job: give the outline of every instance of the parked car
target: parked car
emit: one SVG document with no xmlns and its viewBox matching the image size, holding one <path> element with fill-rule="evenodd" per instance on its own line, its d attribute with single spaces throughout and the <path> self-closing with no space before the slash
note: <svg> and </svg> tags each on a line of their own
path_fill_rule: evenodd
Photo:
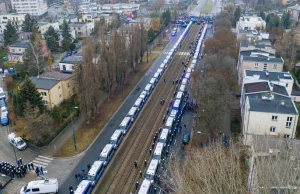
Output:
<svg viewBox="0 0 300 194">
<path fill-rule="evenodd" d="M 184 134 L 183 140 L 183 144 L 188 144 L 190 141 L 190 134 L 186 133 L 187 134 Z"/>
<path fill-rule="evenodd" d="M 11 144 L 19 150 L 23 150 L 26 149 L 27 145 L 24 140 L 20 137 L 16 137 L 15 133 L 12 133 L 8 135 L 8 140 L 10 144 Z"/>
</svg>

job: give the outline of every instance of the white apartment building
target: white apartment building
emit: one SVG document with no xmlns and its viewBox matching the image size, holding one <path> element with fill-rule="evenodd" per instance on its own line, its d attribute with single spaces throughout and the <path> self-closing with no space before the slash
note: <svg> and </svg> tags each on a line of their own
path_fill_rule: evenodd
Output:
<svg viewBox="0 0 300 194">
<path fill-rule="evenodd" d="M 241 16 L 237 22 L 236 25 L 237 33 L 240 30 L 256 30 L 257 26 L 258 27 L 261 29 L 266 29 L 266 23 L 261 17 L 255 16 Z"/>
<path fill-rule="evenodd" d="M 244 72 L 243 81 L 243 85 L 246 84 L 251 83 L 255 83 L 259 82 L 266 81 L 270 83 L 270 87 L 272 87 L 272 85 L 276 85 L 280 86 L 285 87 L 286 91 L 288 96 L 291 96 L 293 87 L 294 80 L 292 76 L 289 72 L 275 72 L 261 71 L 249 70 L 245 70 Z"/>
<path fill-rule="evenodd" d="M 23 14 L 11 13 L 12 14 L 8 14 L 0 15 L 0 34 L 2 34 L 4 33 L 4 29 L 6 29 L 6 24 L 7 26 L 8 21 L 11 21 L 12 25 L 14 25 L 18 31 L 19 32 L 21 32 L 22 24 L 25 19 L 25 15 L 27 14 Z"/>
<path fill-rule="evenodd" d="M 70 56 L 69 56 L 65 58 L 60 62 L 59 63 L 59 67 L 61 72 L 73 72 L 75 71 L 74 66 L 76 64 L 78 64 L 82 62 L 82 56 L 74 55 Z"/>
<path fill-rule="evenodd" d="M 76 37 L 80 37 L 83 38 L 89 36 L 90 36 L 90 35 L 94 28 L 94 23 L 92 22 L 93 23 L 86 22 L 88 23 L 82 22 L 73 22 L 75 23 L 70 23 L 69 26 L 71 31 L 74 30 L 75 32 Z"/>
<path fill-rule="evenodd" d="M 59 24 L 58 22 L 54 23 L 42 22 L 38 22 L 38 31 L 42 34 L 44 34 L 49 28 L 51 25 L 54 29 L 55 30 L 59 30 Z"/>
<path fill-rule="evenodd" d="M 26 49 L 30 46 L 28 41 L 24 41 L 22 42 L 16 42 L 13 44 L 9 46 L 8 59 L 9 61 L 14 62 L 21 62 L 22 64 L 23 60 L 23 56 L 25 52 Z"/>
<path fill-rule="evenodd" d="M 23 14 L 27 14 L 27 13 L 33 16 L 40 16 L 46 14 L 48 10 L 47 1 L 45 0 L 11 0 L 12 7 L 16 9 L 17 13 Z"/>
</svg>

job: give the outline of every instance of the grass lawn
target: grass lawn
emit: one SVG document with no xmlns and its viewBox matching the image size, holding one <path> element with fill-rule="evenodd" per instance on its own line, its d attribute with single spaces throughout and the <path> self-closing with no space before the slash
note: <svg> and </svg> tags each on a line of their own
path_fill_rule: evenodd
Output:
<svg viewBox="0 0 300 194">
<path fill-rule="evenodd" d="M 204 14 L 209 14 L 211 12 L 213 5 L 212 0 L 207 0 L 202 11 Z"/>
<path fill-rule="evenodd" d="M 4 49 L 0 49 L 0 58 L 2 61 L 2 57 L 6 56 L 8 51 Z"/>
<path fill-rule="evenodd" d="M 77 141 L 77 149 L 75 152 L 73 142 L 73 137 L 70 137 L 64 145 L 59 149 L 55 155 L 57 157 L 67 157 L 75 155 L 80 153 L 87 148 L 110 119 L 112 116 L 123 102 L 124 100 L 130 93 L 152 64 L 159 55 L 153 53 L 148 55 L 148 64 L 146 63 L 147 59 L 146 55 L 143 60 L 143 65 L 140 65 L 138 71 L 130 73 L 130 77 L 125 84 L 125 88 L 123 92 L 117 91 L 113 94 L 109 101 L 107 101 L 100 106 L 98 115 L 95 116 L 95 118 L 102 118 L 98 119 L 91 120 L 89 124 L 83 123 L 83 125 L 78 129 L 76 133 Z"/>
</svg>

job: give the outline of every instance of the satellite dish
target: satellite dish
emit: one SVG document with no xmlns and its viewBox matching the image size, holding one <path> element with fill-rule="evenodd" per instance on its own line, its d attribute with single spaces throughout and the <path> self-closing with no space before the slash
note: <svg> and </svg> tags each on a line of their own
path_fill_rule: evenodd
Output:
<svg viewBox="0 0 300 194">
<path fill-rule="evenodd" d="M 272 154 L 273 153 L 273 149 L 271 148 L 269 148 L 269 153 Z"/>
</svg>

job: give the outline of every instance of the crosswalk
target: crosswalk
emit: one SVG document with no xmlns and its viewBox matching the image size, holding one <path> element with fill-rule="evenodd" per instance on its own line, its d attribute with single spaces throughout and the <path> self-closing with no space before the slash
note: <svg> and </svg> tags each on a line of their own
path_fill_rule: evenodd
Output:
<svg viewBox="0 0 300 194">
<path fill-rule="evenodd" d="M 54 158 L 48 157 L 44 157 L 46 156 L 39 155 L 39 156 L 35 158 L 32 162 L 34 165 L 35 166 L 46 168 L 46 166 L 50 164 L 53 159 Z"/>
<path fill-rule="evenodd" d="M 162 54 L 168 55 L 170 53 L 171 55 L 171 52 L 169 51 L 164 51 Z"/>
<path fill-rule="evenodd" d="M 188 52 L 179 52 L 176 54 L 181 55 L 185 55 L 186 56 L 191 54 Z"/>
</svg>

